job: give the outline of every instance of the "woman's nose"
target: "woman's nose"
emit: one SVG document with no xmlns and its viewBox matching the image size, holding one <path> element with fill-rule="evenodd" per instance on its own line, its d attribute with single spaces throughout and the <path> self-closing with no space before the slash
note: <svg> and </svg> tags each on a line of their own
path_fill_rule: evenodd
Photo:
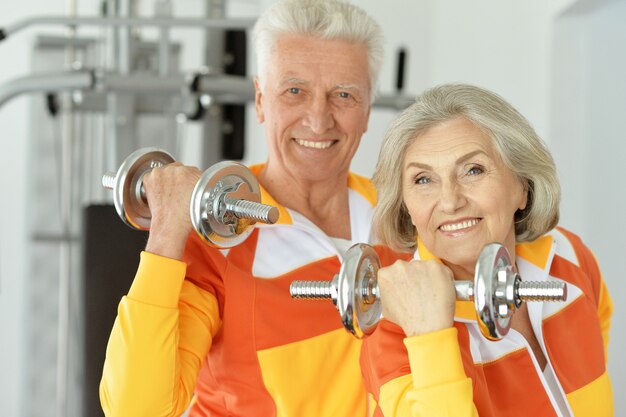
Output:
<svg viewBox="0 0 626 417">
<path fill-rule="evenodd" d="M 452 181 L 447 181 L 442 184 L 441 190 L 440 201 L 440 205 L 443 211 L 447 213 L 454 213 L 456 212 L 465 205 L 467 201 L 462 186 L 456 182 Z"/>
</svg>

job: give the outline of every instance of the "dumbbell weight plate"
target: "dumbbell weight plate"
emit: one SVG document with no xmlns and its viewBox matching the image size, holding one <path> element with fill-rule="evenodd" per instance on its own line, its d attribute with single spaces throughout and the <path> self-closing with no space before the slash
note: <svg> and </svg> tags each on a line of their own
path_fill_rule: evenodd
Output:
<svg viewBox="0 0 626 417">
<path fill-rule="evenodd" d="M 190 208 L 191 219 L 193 226 L 202 239 L 210 245 L 220 248 L 229 248 L 240 244 L 252 233 L 253 229 L 246 219 L 235 219 L 234 223 L 226 224 L 218 220 L 223 208 L 224 198 L 239 199 L 260 203 L 261 199 L 260 187 L 256 178 L 246 166 L 233 161 L 223 161 L 213 165 L 203 173 L 193 191 Z"/>
<path fill-rule="evenodd" d="M 492 340 L 500 340 L 508 333 L 511 323 L 512 313 L 503 318 L 498 312 L 498 304 L 499 278 L 514 273 L 511 260 L 507 249 L 501 245 L 496 243 L 492 243 L 485 246 L 480 255 L 476 267 L 474 285 L 474 302 L 480 329 L 483 335 Z"/>
<path fill-rule="evenodd" d="M 155 148 L 143 148 L 135 151 L 126 158 L 118 170 L 115 179 L 113 199 L 116 210 L 123 221 L 131 227 L 141 230 L 149 230 L 151 219 L 150 211 L 147 203 L 141 195 L 141 183 L 144 174 L 156 166 L 162 166 L 176 161 L 170 154 L 162 150 Z"/>
<path fill-rule="evenodd" d="M 379 257 L 371 246 L 364 244 L 357 244 L 349 248 L 344 257 L 344 261 L 339 272 L 337 301 L 336 305 L 345 328 L 357 337 L 361 338 L 372 333 L 376 327 L 382 316 L 382 307 L 379 296 L 371 297 L 366 296 L 377 286 L 377 276 L 380 266 Z"/>
</svg>

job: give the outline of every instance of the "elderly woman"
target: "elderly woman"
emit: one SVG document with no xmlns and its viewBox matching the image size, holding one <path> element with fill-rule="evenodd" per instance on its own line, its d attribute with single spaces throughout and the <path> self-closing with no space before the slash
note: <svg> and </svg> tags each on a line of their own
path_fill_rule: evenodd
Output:
<svg viewBox="0 0 626 417">
<path fill-rule="evenodd" d="M 375 415 L 396 416 L 609 416 L 613 414 L 612 390 L 606 368 L 609 321 L 613 307 L 593 254 L 574 233 L 558 227 L 560 190 L 552 157 L 529 123 L 509 104 L 494 93 L 470 85 L 443 85 L 425 92 L 395 120 L 385 138 L 374 178 L 379 194 L 373 225 L 382 242 L 399 251 L 415 251 L 414 262 L 399 262 L 378 272 L 384 320 L 363 345 L 362 362 L 367 386 L 377 402 Z M 568 283 L 568 302 L 523 305 L 513 316 L 510 332 L 500 341 L 489 341 L 481 335 L 471 302 L 456 301 L 453 280 L 472 280 L 477 259 L 485 243 L 500 242 L 509 250 L 515 267 L 524 280 L 541 281 L 559 280 Z"/>
</svg>

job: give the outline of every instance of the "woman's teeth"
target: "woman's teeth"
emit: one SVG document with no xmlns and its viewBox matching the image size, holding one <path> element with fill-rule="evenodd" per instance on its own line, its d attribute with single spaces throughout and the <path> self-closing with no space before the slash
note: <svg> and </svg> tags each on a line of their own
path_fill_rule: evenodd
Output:
<svg viewBox="0 0 626 417">
<path fill-rule="evenodd" d="M 477 219 L 471 219 L 473 220 L 469 220 L 457 223 L 441 225 L 440 228 L 443 231 L 456 231 L 462 229 L 468 228 L 477 224 L 480 221 Z"/>
</svg>

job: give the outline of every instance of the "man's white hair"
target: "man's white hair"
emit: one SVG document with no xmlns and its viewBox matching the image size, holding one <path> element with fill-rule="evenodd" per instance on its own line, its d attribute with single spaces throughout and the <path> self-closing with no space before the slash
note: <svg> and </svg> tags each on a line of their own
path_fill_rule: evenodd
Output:
<svg viewBox="0 0 626 417">
<path fill-rule="evenodd" d="M 344 0 L 280 0 L 262 13 L 255 25 L 253 32 L 253 38 L 257 59 L 257 74 L 262 87 L 266 75 L 267 65 L 277 41 L 282 35 L 295 35 L 312 36 L 322 39 L 347 41 L 361 43 L 366 46 L 368 56 L 371 100 L 373 100 L 377 89 L 379 76 L 384 54 L 384 39 L 382 30 L 376 21 L 362 9 Z"/>
</svg>

